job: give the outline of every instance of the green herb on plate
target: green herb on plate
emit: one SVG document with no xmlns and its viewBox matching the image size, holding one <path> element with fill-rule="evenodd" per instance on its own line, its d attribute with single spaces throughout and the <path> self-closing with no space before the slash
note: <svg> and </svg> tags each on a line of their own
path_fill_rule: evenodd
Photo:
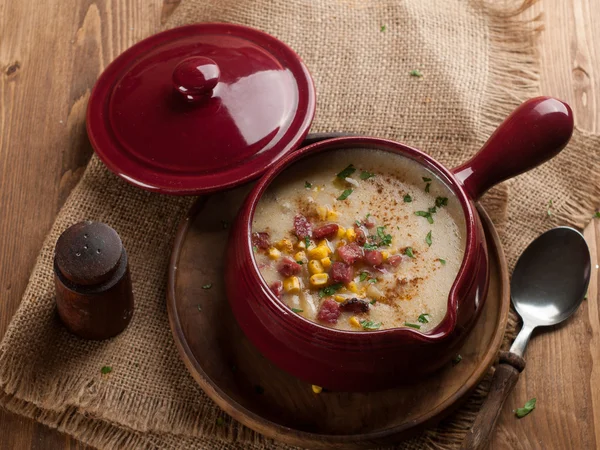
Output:
<svg viewBox="0 0 600 450">
<path fill-rule="evenodd" d="M 433 216 L 432 218 L 432 213 L 428 211 L 415 211 L 414 214 L 418 216 L 426 218 L 429 223 L 432 224 L 434 223 Z"/>
<path fill-rule="evenodd" d="M 336 199 L 338 200 L 345 200 L 352 194 L 353 190 L 351 189 L 345 189 L 342 194 Z"/>
<path fill-rule="evenodd" d="M 375 174 L 367 172 L 368 171 L 362 171 L 360 175 L 360 179 L 365 180 L 366 180 L 375 176 Z"/>
<path fill-rule="evenodd" d="M 436 197 L 435 204 L 435 206 L 439 208 L 445 206 L 447 206 L 448 202 L 448 198 L 446 197 Z"/>
<path fill-rule="evenodd" d="M 380 328 L 382 324 L 380 322 L 376 322 L 364 320 L 360 320 L 360 325 L 364 328 L 362 329 L 371 330 L 377 330 Z"/>
<path fill-rule="evenodd" d="M 410 327 L 416 329 L 420 329 L 421 327 L 421 325 L 411 323 L 407 322 L 405 322 L 404 325 L 408 327 Z"/>
<path fill-rule="evenodd" d="M 407 193 L 404 197 L 403 199 L 405 203 L 409 203 L 412 202 L 412 197 Z"/>
<path fill-rule="evenodd" d="M 431 183 L 427 183 L 425 187 L 425 192 L 428 193 L 430 192 L 430 189 Z"/>
<path fill-rule="evenodd" d="M 354 164 L 351 164 L 348 166 L 336 175 L 339 178 L 343 180 L 348 177 L 352 175 L 356 170 L 356 168 L 352 165 Z"/>
<path fill-rule="evenodd" d="M 312 184 L 310 182 L 306 181 L 305 182 L 305 187 L 306 189 L 310 189 L 312 188 Z"/>
<path fill-rule="evenodd" d="M 412 247 L 406 247 L 404 251 L 404 254 L 411 258 L 415 258 Z"/>
<path fill-rule="evenodd" d="M 419 315 L 418 320 L 421 323 L 429 323 L 429 321 L 428 317 L 430 317 L 430 315 L 426 313 Z"/>
<path fill-rule="evenodd" d="M 380 30 L 380 32 L 385 32 L 387 28 L 386 25 L 381 25 Z"/>
<path fill-rule="evenodd" d="M 514 411 L 517 418 L 523 418 L 534 410 L 536 406 L 536 398 L 531 399 L 525 403 L 524 407 L 520 408 L 519 408 Z"/>
<path fill-rule="evenodd" d="M 426 236 L 425 241 L 429 247 L 430 246 L 432 245 L 432 231 L 430 230 Z"/>
<path fill-rule="evenodd" d="M 439 261 L 442 265 L 446 265 L 446 260 L 445 260 L 441 258 L 438 259 Z"/>
<path fill-rule="evenodd" d="M 410 76 L 420 78 L 424 77 L 421 71 L 417 69 L 416 69 L 409 71 Z"/>
<path fill-rule="evenodd" d="M 204 285 L 203 284 L 202 289 L 205 289 L 206 290 L 211 288 L 212 287 L 212 283 L 209 283 Z"/>
<path fill-rule="evenodd" d="M 105 375 L 111 373 L 113 369 L 109 366 L 103 366 L 101 369 L 101 374 Z"/>
<path fill-rule="evenodd" d="M 343 283 L 338 283 L 326 287 L 319 290 L 319 297 L 321 298 L 333 295 L 336 292 L 343 287 Z"/>
</svg>

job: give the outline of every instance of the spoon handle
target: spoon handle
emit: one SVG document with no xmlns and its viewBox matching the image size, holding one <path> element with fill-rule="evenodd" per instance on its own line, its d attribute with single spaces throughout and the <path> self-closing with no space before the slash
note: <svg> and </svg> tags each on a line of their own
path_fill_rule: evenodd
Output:
<svg viewBox="0 0 600 450">
<path fill-rule="evenodd" d="M 491 383 L 490 391 L 481 410 L 461 446 L 461 450 L 481 450 L 487 448 L 494 428 L 506 399 L 518 380 L 519 375 L 525 366 L 525 360 L 521 357 L 513 353 L 507 352 L 500 352 L 498 364 Z"/>
</svg>

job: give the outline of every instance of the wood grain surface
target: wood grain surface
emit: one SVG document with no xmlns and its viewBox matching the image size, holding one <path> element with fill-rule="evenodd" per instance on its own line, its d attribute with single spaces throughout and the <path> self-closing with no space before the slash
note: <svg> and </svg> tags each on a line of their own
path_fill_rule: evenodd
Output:
<svg viewBox="0 0 600 450">
<path fill-rule="evenodd" d="M 4 332 L 18 305 L 41 244 L 64 200 L 79 178 L 92 151 L 85 135 L 83 117 L 90 90 L 103 67 L 121 52 L 142 38 L 159 30 L 161 24 L 178 5 L 180 0 L 0 0 L 0 337 Z M 572 320 L 554 332 L 535 335 L 527 349 L 527 367 L 506 403 L 491 445 L 491 449 L 594 449 L 600 446 L 600 329 L 599 323 L 597 275 L 594 271 L 588 300 Z M 540 38 L 542 93 L 559 97 L 573 105 L 577 127 L 600 133 L 600 0 L 542 0 L 526 13 L 531 16 L 544 12 L 545 30 Z M 0 449 L 81 449 L 85 447 L 69 438 L 30 421 L 0 411 Z M 535 396 L 539 404 L 534 412 L 521 420 L 515 419 L 511 411 Z M 600 224 L 592 224 L 584 232 L 590 243 L 600 242 Z M 600 263 L 594 246 L 592 258 Z"/>
</svg>

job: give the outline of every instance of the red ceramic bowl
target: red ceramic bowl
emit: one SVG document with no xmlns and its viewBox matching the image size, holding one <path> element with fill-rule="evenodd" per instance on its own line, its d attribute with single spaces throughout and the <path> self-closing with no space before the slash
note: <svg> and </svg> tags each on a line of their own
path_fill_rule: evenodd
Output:
<svg viewBox="0 0 600 450">
<path fill-rule="evenodd" d="M 236 319 L 247 336 L 267 358 L 286 371 L 310 383 L 340 391 L 360 391 L 381 389 L 417 379 L 440 368 L 453 358 L 476 321 L 486 297 L 489 277 L 486 240 L 474 203 L 482 194 L 495 184 L 532 168 L 555 156 L 569 141 L 573 128 L 573 118 L 569 106 L 555 99 L 540 97 L 524 103 L 497 129 L 477 155 L 457 168 L 449 170 L 429 156 L 420 151 L 397 142 L 369 137 L 349 137 L 328 140 L 314 144 L 287 156 L 266 173 L 256 185 L 244 203 L 233 227 L 227 250 L 226 281 L 227 295 Z M 342 331 L 319 325 L 294 313 L 272 294 L 262 277 L 253 256 L 251 240 L 252 219 L 257 204 L 270 183 L 285 169 L 303 158 L 341 148 L 371 148 L 396 153 L 415 160 L 433 172 L 449 186 L 462 206 L 466 224 L 466 248 L 463 262 L 449 294 L 447 313 L 442 322 L 428 334 L 407 327 L 365 332 Z"/>
</svg>

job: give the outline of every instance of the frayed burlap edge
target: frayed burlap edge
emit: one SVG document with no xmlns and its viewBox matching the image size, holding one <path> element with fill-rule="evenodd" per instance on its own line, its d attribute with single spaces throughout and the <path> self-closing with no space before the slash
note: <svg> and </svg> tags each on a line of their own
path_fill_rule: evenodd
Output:
<svg viewBox="0 0 600 450">
<path fill-rule="evenodd" d="M 136 431 L 116 425 L 109 417 L 102 417 L 102 411 L 97 411 L 98 417 L 84 415 L 72 406 L 73 398 L 64 398 L 65 392 L 75 392 L 78 402 L 85 403 L 87 411 L 94 411 L 94 404 L 117 403 L 124 417 L 136 416 L 140 406 L 129 397 L 127 392 L 113 392 L 109 395 L 101 386 L 96 386 L 96 392 L 91 398 L 85 400 L 87 385 L 81 381 L 67 378 L 64 381 L 77 389 L 54 389 L 56 405 L 61 405 L 60 411 L 44 410 L 26 400 L 32 397 L 30 376 L 19 375 L 21 364 L 17 361 L 0 364 L 8 373 L 0 373 L 0 379 L 19 380 L 4 388 L 12 395 L 0 393 L 0 405 L 15 413 L 26 416 L 71 435 L 93 446 L 111 448 L 130 448 L 151 446 L 149 441 L 141 438 L 139 432 L 154 431 L 174 433 L 182 432 L 182 418 L 195 417 L 198 422 L 194 432 L 199 436 L 210 432 L 214 437 L 232 441 L 243 439 L 258 444 L 273 444 L 270 440 L 236 423 L 215 430 L 215 421 L 199 421 L 203 416 L 201 411 L 192 406 L 175 405 L 163 399 L 156 399 L 150 410 L 159 411 L 161 418 L 160 423 L 155 416 L 136 419 Z M 536 0 L 515 1 L 500 7 L 489 2 L 472 0 L 473 6 L 483 11 L 488 20 L 489 40 L 489 70 L 484 97 L 480 141 L 485 141 L 503 119 L 523 100 L 539 93 L 539 58 L 536 51 L 535 38 L 541 27 L 540 16 L 525 21 L 520 17 Z M 452 447 L 460 443 L 473 422 L 488 391 L 492 369 L 459 410 L 436 428 L 426 430 L 419 440 L 423 448 L 436 449 Z M 569 205 L 558 218 L 582 226 L 585 222 L 587 206 L 593 209 L 595 205 L 592 195 L 584 199 L 584 205 Z M 483 204 L 505 204 L 510 193 L 506 184 L 492 190 L 483 200 Z M 515 336 L 518 321 L 515 315 L 511 312 L 503 345 L 504 349 Z M 502 236 L 505 214 L 501 214 L 495 223 Z"/>
</svg>

